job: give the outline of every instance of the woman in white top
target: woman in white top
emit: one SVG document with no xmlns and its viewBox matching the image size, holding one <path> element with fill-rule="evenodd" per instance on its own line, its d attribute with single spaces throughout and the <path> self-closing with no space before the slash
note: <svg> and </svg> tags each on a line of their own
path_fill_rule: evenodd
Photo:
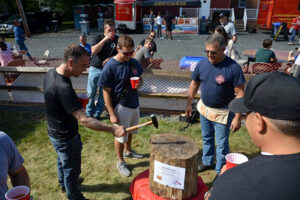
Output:
<svg viewBox="0 0 300 200">
<path fill-rule="evenodd" d="M 0 39 L 0 60 L 1 66 L 7 66 L 7 65 L 9 62 L 13 61 L 12 53 L 10 44 L 4 41 L 6 40 L 1 36 Z"/>
<path fill-rule="evenodd" d="M 163 20 L 160 15 L 160 12 L 158 12 L 158 16 L 156 17 L 157 29 L 157 34 L 159 38 L 162 38 L 162 34 L 161 30 L 162 20 Z"/>
<path fill-rule="evenodd" d="M 215 33 L 218 34 L 222 35 L 227 41 L 227 45 L 225 50 L 224 53 L 226 55 L 234 60 L 238 60 L 239 58 L 239 54 L 238 56 L 237 52 L 235 48 L 235 45 L 233 41 L 226 32 L 223 26 L 217 26 L 215 29 Z"/>
</svg>

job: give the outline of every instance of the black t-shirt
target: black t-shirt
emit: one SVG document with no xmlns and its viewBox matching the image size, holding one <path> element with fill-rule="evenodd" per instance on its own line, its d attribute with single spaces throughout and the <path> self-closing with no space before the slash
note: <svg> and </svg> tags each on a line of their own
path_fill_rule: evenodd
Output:
<svg viewBox="0 0 300 200">
<path fill-rule="evenodd" d="M 259 155 L 254 159 L 240 165 L 227 171 L 219 177 L 217 178 L 212 187 L 212 191 L 209 200 L 246 200 L 296 200 L 300 199 L 300 175 L 299 171 L 300 167 L 300 153 L 287 155 Z"/>
<path fill-rule="evenodd" d="M 152 52 L 157 52 L 157 49 L 156 44 L 152 39 L 152 45 L 149 51 L 151 52 L 154 51 Z M 140 43 L 141 46 L 144 46 L 145 40 L 144 38 Z"/>
<path fill-rule="evenodd" d="M 117 45 L 117 42 L 119 37 L 115 35 L 115 37 L 113 41 L 111 40 L 106 41 L 101 51 L 97 54 L 92 56 L 90 64 L 90 66 L 96 67 L 101 69 L 103 68 L 102 64 L 104 60 L 117 54 L 118 53 L 116 49 Z M 93 46 L 100 42 L 105 36 L 103 35 L 105 34 L 100 34 L 94 38 L 91 44 L 91 46 Z"/>
<path fill-rule="evenodd" d="M 47 120 L 48 124 L 48 132 L 49 136 L 58 139 L 66 141 L 74 137 L 78 132 L 78 123 L 76 118 L 72 114 L 73 112 L 83 108 L 72 86 L 71 79 L 57 73 L 55 67 L 54 69 L 49 70 L 45 77 L 44 82 L 44 95 L 46 107 Z"/>
<path fill-rule="evenodd" d="M 172 24 L 173 17 L 171 16 L 165 16 L 166 26 L 171 26 Z"/>
</svg>

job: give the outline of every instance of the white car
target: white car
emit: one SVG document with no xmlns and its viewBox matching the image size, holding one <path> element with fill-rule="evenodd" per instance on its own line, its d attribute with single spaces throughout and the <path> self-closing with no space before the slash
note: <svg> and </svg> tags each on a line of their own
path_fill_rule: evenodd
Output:
<svg viewBox="0 0 300 200">
<path fill-rule="evenodd" d="M 0 24 L 0 34 L 5 35 L 14 34 L 13 29 L 13 25 L 11 24 Z"/>
</svg>

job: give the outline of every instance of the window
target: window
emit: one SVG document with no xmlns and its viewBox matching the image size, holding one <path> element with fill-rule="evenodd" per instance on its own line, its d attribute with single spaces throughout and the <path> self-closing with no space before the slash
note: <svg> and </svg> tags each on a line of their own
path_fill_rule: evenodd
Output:
<svg viewBox="0 0 300 200">
<path fill-rule="evenodd" d="M 246 8 L 247 2 L 247 0 L 239 0 L 239 8 Z"/>
</svg>

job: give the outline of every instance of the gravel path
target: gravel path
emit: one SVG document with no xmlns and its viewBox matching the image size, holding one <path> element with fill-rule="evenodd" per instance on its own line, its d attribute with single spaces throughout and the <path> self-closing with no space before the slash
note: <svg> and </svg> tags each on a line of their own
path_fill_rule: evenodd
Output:
<svg viewBox="0 0 300 200">
<path fill-rule="evenodd" d="M 174 40 L 158 39 L 157 37 L 155 40 L 157 44 L 158 51 L 154 58 L 162 58 L 165 60 L 179 60 L 185 56 L 205 56 L 204 50 L 205 46 L 205 41 L 208 35 L 174 35 Z M 34 35 L 26 40 L 26 44 L 29 50 L 33 57 L 41 57 L 46 49 L 50 49 L 50 58 L 61 58 L 63 55 L 64 47 L 70 44 L 74 43 L 78 43 L 79 39 L 80 31 L 78 30 L 71 29 L 56 33 L 46 33 L 38 35 Z M 246 32 L 238 34 L 237 50 L 238 49 L 241 55 L 244 50 L 249 49 L 258 48 L 262 47 L 262 43 L 263 39 L 270 38 L 269 34 L 261 32 L 252 34 Z M 294 49 L 295 45 L 291 47 L 287 45 L 287 41 L 283 41 L 282 36 L 280 41 L 273 41 L 273 48 L 275 49 L 288 51 Z M 144 39 L 148 34 L 131 34 L 137 47 L 140 40 Z M 88 42 L 91 42 L 93 37 L 98 34 L 93 28 L 88 36 Z M 247 57 L 241 56 L 245 59 Z"/>
</svg>

